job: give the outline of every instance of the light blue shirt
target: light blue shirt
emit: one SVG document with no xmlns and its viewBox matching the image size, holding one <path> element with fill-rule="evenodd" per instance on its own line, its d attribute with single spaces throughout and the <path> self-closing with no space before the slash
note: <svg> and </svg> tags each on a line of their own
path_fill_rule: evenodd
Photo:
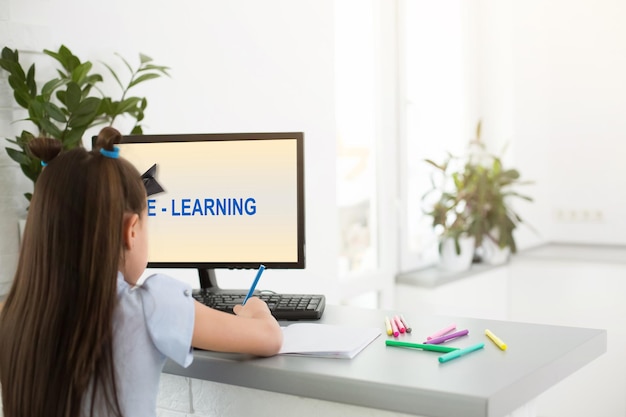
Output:
<svg viewBox="0 0 626 417">
<path fill-rule="evenodd" d="M 167 357 L 185 368 L 189 366 L 193 359 L 191 344 L 194 321 L 194 305 L 191 287 L 187 284 L 162 274 L 151 275 L 134 287 L 129 285 L 120 272 L 117 279 L 118 305 L 114 314 L 114 360 L 117 378 L 118 397 L 123 415 L 130 417 L 156 417 L 156 406 L 160 375 Z"/>
</svg>

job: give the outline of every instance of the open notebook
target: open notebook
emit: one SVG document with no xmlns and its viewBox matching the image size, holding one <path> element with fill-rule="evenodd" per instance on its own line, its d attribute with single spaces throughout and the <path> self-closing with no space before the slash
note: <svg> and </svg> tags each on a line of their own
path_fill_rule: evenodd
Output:
<svg viewBox="0 0 626 417">
<path fill-rule="evenodd" d="M 279 354 L 315 357 L 340 358 L 353 358 L 381 334 L 381 329 L 374 327 L 359 327 L 313 323 L 294 323 L 282 328 L 284 337 L 283 344 Z"/>
</svg>

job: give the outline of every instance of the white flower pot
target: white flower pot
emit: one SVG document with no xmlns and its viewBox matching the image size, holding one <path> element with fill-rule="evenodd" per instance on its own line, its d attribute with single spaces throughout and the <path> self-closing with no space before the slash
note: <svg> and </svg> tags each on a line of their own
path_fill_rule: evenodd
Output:
<svg viewBox="0 0 626 417">
<path fill-rule="evenodd" d="M 490 265 L 499 265 L 507 263 L 510 257 L 511 252 L 509 247 L 501 248 L 494 242 L 491 239 L 485 238 L 482 243 L 482 259 L 483 263 Z"/>
<path fill-rule="evenodd" d="M 447 238 L 442 242 L 440 252 L 440 261 L 439 265 L 440 269 L 451 272 L 461 272 L 469 269 L 473 261 L 475 246 L 475 242 L 473 237 L 461 237 L 459 240 L 460 250 L 460 254 L 456 253 L 454 238 Z"/>
</svg>

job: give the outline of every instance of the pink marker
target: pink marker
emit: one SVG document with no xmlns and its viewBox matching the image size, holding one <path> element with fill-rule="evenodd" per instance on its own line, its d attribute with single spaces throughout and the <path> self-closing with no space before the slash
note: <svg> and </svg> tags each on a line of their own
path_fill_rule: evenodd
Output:
<svg viewBox="0 0 626 417">
<path fill-rule="evenodd" d="M 407 333 L 411 333 L 412 329 L 407 323 L 403 316 L 404 315 L 400 315 L 400 319 L 405 328 L 406 332 Z"/>
<path fill-rule="evenodd" d="M 452 324 L 438 331 L 427 337 L 427 340 L 431 340 L 431 339 L 439 337 L 456 329 L 456 324 Z"/>
<path fill-rule="evenodd" d="M 467 335 L 470 332 L 466 329 L 453 333 L 447 333 L 441 336 L 425 341 L 424 344 L 439 344 L 455 338 Z"/>
<path fill-rule="evenodd" d="M 389 321 L 391 321 L 391 324 L 394 338 L 399 336 L 399 332 L 398 327 L 396 323 L 395 318 Z"/>
<path fill-rule="evenodd" d="M 393 318 L 396 323 L 397 327 L 398 328 L 400 333 L 405 333 L 406 329 L 398 316 L 394 316 L 394 318 Z"/>
</svg>

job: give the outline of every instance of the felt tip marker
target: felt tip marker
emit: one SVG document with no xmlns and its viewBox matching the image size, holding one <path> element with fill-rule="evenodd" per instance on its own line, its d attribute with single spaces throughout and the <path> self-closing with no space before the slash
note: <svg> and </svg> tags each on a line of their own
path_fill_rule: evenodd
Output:
<svg viewBox="0 0 626 417">
<path fill-rule="evenodd" d="M 447 353 L 438 357 L 438 361 L 441 363 L 444 363 L 483 348 L 485 343 L 479 343 L 474 345 L 464 348 Z"/>
<path fill-rule="evenodd" d="M 400 319 L 402 322 L 405 328 L 407 333 L 411 333 L 412 332 L 412 328 L 408 325 L 403 315 L 400 315 Z"/>
<path fill-rule="evenodd" d="M 399 335 L 399 330 L 395 322 L 392 317 L 391 322 L 392 332 L 394 337 L 398 337 Z"/>
<path fill-rule="evenodd" d="M 451 339 L 467 335 L 470 332 L 466 329 L 467 330 L 462 330 L 457 332 L 445 334 L 444 335 L 439 337 L 433 338 L 424 342 L 426 344 L 437 344 L 442 343 Z"/>
<path fill-rule="evenodd" d="M 439 337 L 456 329 L 456 324 L 452 324 L 440 330 L 427 337 L 427 340 L 430 340 Z"/>
<path fill-rule="evenodd" d="M 409 342 L 407 342 L 388 339 L 385 341 L 387 346 L 404 347 L 420 349 L 428 351 L 432 351 L 446 353 L 452 352 L 460 348 L 446 346 L 426 344 L 422 344 Z"/>
<path fill-rule="evenodd" d="M 507 349 L 507 345 L 499 338 L 488 329 L 485 329 L 485 334 L 503 351 Z"/>
<path fill-rule="evenodd" d="M 265 268 L 265 266 L 264 265 L 260 265 L 255 278 L 247 294 L 242 303 L 244 306 L 248 299 L 252 296 L 254 292 L 258 282 Z"/>
<path fill-rule="evenodd" d="M 390 321 L 388 317 L 385 317 L 385 326 L 387 335 L 391 336 L 393 333 L 392 327 Z"/>
<path fill-rule="evenodd" d="M 393 319 L 395 321 L 396 325 L 397 326 L 400 333 L 405 333 L 406 329 L 401 321 L 398 316 L 394 316 Z"/>
</svg>

